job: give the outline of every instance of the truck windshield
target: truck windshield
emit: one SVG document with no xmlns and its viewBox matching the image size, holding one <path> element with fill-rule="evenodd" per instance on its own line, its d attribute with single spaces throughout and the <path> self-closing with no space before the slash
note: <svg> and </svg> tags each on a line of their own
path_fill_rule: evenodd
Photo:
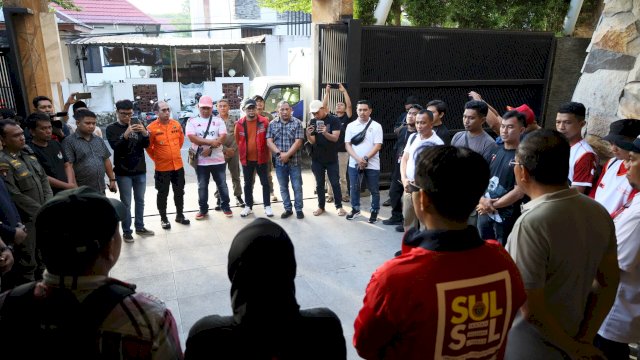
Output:
<svg viewBox="0 0 640 360">
<path fill-rule="evenodd" d="M 276 111 L 278 102 L 285 100 L 293 107 L 300 101 L 300 85 L 277 85 L 269 88 L 268 92 L 265 98 L 265 111 L 273 114 Z"/>
</svg>

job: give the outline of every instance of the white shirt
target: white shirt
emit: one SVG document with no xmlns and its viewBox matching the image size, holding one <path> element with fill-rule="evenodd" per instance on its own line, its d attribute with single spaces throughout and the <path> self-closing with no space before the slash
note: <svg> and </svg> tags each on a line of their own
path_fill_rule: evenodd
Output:
<svg viewBox="0 0 640 360">
<path fill-rule="evenodd" d="M 591 187 L 592 185 L 591 181 L 595 171 L 597 157 L 591 146 L 587 143 L 585 139 L 582 140 L 571 146 L 570 152 L 568 181 L 570 181 L 572 186 L 578 186 Z"/>
<path fill-rule="evenodd" d="M 369 119 L 371 123 L 368 128 L 365 138 L 359 145 L 352 145 L 352 148 L 359 157 L 364 157 L 371 151 L 376 144 L 383 144 L 383 131 L 381 125 L 372 119 Z M 359 118 L 348 124 L 345 133 L 345 142 L 349 142 L 356 135 L 363 131 L 367 123 L 362 123 Z M 380 165 L 379 150 L 373 157 L 369 158 L 367 169 L 372 170 L 380 170 Z M 349 158 L 349 167 L 357 168 L 356 160 L 352 157 Z"/>
<path fill-rule="evenodd" d="M 186 128 L 185 135 L 195 135 L 207 140 L 216 139 L 227 133 L 225 122 L 220 117 L 212 116 L 210 125 L 207 133 L 205 133 L 209 124 L 209 118 L 203 118 L 198 116 L 188 120 Z M 213 148 L 210 156 L 198 156 L 198 165 L 201 166 L 218 165 L 226 163 L 222 150 L 222 146 L 218 146 L 217 148 Z M 192 143 L 191 147 L 196 150 L 199 146 Z M 209 145 L 202 145 L 203 149 L 209 148 Z"/>
<path fill-rule="evenodd" d="M 432 135 L 424 140 L 419 133 L 415 133 L 411 135 L 408 139 L 404 149 L 403 154 L 408 154 L 408 159 L 406 167 L 406 178 L 411 181 L 415 180 L 415 164 L 418 153 L 415 152 L 420 148 L 426 143 L 431 143 L 434 145 L 444 145 L 444 142 L 436 135 L 435 131 L 432 131 Z"/>
<path fill-rule="evenodd" d="M 620 282 L 614 303 L 609 313 L 603 322 L 598 333 L 606 339 L 626 344 L 638 341 L 640 337 L 640 195 L 635 195 L 629 207 L 614 219 L 616 229 L 618 260 L 620 271 Z"/>
<path fill-rule="evenodd" d="M 612 158 L 607 162 L 603 168 L 603 173 L 601 178 L 596 187 L 594 199 L 604 206 L 610 214 L 619 209 L 627 200 L 632 190 L 632 188 L 627 179 L 623 161 L 616 158 Z"/>
</svg>

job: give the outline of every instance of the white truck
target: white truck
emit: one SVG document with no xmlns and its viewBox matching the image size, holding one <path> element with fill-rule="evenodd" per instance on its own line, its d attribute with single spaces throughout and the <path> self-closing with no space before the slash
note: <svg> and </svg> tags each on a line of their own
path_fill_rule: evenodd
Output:
<svg viewBox="0 0 640 360">
<path fill-rule="evenodd" d="M 266 111 L 276 116 L 276 109 L 278 102 L 285 100 L 290 103 L 293 111 L 293 116 L 303 121 L 303 125 L 306 126 L 309 117 L 308 108 L 309 104 L 312 100 L 311 80 L 298 78 L 287 76 L 264 76 L 260 77 L 255 77 L 251 82 L 248 95 L 245 98 L 251 98 L 256 95 L 261 95 L 265 100 L 265 111 Z"/>
</svg>

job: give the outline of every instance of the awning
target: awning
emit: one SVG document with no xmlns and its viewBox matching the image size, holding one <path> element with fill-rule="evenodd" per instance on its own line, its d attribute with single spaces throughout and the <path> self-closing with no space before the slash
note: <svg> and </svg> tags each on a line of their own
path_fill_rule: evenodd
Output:
<svg viewBox="0 0 640 360">
<path fill-rule="evenodd" d="M 256 44 L 264 43 L 265 39 L 265 35 L 237 39 L 227 40 L 204 38 L 166 37 L 147 37 L 127 35 L 119 35 L 117 36 L 101 36 L 81 38 L 71 41 L 69 44 L 93 46 L 116 46 L 139 47 L 170 47 L 193 48 L 206 48 L 210 47 L 221 48 L 236 48 L 243 45 Z"/>
</svg>

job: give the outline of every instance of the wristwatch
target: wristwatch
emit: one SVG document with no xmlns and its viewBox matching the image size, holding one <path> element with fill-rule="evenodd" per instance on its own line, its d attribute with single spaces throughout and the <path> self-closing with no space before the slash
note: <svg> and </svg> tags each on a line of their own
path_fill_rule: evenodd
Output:
<svg viewBox="0 0 640 360">
<path fill-rule="evenodd" d="M 277 152 L 276 155 L 278 158 L 281 154 L 281 152 Z"/>
<path fill-rule="evenodd" d="M 363 159 L 365 162 L 368 162 L 369 159 L 368 156 L 364 156 Z"/>
</svg>

